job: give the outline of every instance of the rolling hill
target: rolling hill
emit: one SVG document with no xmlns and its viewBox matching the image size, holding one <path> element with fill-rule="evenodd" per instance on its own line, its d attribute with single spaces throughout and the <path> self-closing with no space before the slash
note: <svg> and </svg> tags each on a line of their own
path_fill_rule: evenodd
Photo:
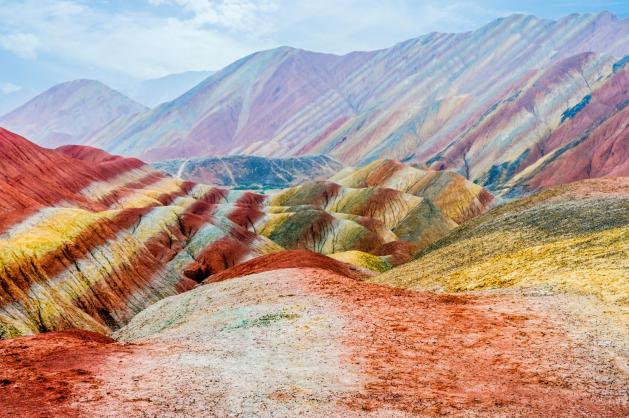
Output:
<svg viewBox="0 0 629 418">
<path fill-rule="evenodd" d="M 223 271 L 254 258 L 286 250 L 309 250 L 337 257 L 340 261 L 325 258 L 327 262 L 343 264 L 368 275 L 408 260 L 415 252 L 447 234 L 459 224 L 441 210 L 442 199 L 432 203 L 429 198 L 379 186 L 347 188 L 332 182 L 312 182 L 278 191 L 271 196 L 198 184 L 169 176 L 153 169 L 139 160 L 114 156 L 98 149 L 84 146 L 65 146 L 55 150 L 40 147 L 9 131 L 0 130 L 0 183 L 4 193 L 0 208 L 0 320 L 0 338 L 73 328 L 108 333 L 128 322 L 135 314 L 156 301 L 189 289 Z M 485 197 L 480 208 L 463 193 L 461 207 L 472 205 L 479 214 L 491 205 L 491 195 L 481 187 L 464 180 L 461 186 Z M 458 194 L 444 182 L 445 194 Z"/>
</svg>

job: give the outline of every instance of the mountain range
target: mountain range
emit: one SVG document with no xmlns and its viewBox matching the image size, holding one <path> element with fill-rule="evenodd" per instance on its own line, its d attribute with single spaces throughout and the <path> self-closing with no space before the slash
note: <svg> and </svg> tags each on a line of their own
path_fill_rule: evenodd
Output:
<svg viewBox="0 0 629 418">
<path fill-rule="evenodd" d="M 621 140 L 626 126 L 627 71 L 623 57 L 628 53 L 629 22 L 605 13 L 598 15 L 572 15 L 556 22 L 520 15 L 500 19 L 476 31 L 462 34 L 431 34 L 379 51 L 334 56 L 284 47 L 251 55 L 216 73 L 179 98 L 150 110 L 124 103 L 109 103 L 110 95 L 86 90 L 83 94 L 99 97 L 118 112 L 91 116 L 89 107 L 63 109 L 74 118 L 88 115 L 86 127 L 74 135 L 56 131 L 45 122 L 58 117 L 56 113 L 38 112 L 38 121 L 31 121 L 32 105 L 3 118 L 0 123 L 47 145 L 72 142 L 92 144 L 116 153 L 154 160 L 230 154 L 279 155 L 283 156 L 326 153 L 347 164 L 366 163 L 380 156 L 428 164 L 434 167 L 456 169 L 467 177 L 496 190 L 517 188 L 521 190 L 583 178 L 626 173 L 626 147 Z M 594 148 L 616 156 L 604 167 L 582 156 Z M 60 87 L 43 96 L 50 96 L 37 110 L 61 101 L 55 95 L 71 86 Z M 577 167 L 568 173 L 556 174 L 564 164 L 570 165 L 578 159 Z M 38 129 L 53 137 L 40 139 Z"/>
<path fill-rule="evenodd" d="M 382 50 L 337 56 L 284 47 L 252 54 L 218 71 L 181 96 L 151 109 L 141 108 L 119 97 L 110 103 L 111 95 L 86 89 L 83 94 L 93 97 L 112 111 L 91 115 L 90 106 L 62 108 L 63 114 L 81 123 L 64 133 L 68 122 L 59 116 L 60 93 L 71 86 L 59 86 L 0 120 L 1 124 L 46 145 L 74 142 L 95 146 L 117 154 L 138 157 L 147 161 L 241 154 L 278 157 L 326 154 L 348 165 L 364 164 L 382 157 L 426 165 L 438 169 L 450 169 L 501 194 L 522 193 L 548 185 L 601 176 L 628 174 L 627 126 L 629 23 L 609 13 L 594 15 L 571 15 L 554 22 L 520 14 L 499 19 L 473 32 L 454 34 L 431 33 Z M 600 155 L 610 155 L 603 165 Z"/>
</svg>

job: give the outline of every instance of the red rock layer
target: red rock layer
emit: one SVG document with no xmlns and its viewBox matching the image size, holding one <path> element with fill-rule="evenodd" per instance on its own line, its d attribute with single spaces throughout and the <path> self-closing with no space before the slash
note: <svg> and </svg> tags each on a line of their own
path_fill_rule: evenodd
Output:
<svg viewBox="0 0 629 418">
<path fill-rule="evenodd" d="M 291 250 L 263 256 L 250 260 L 216 274 L 212 276 L 203 282 L 205 284 L 219 282 L 232 278 L 245 276 L 266 271 L 279 270 L 289 268 L 316 268 L 330 271 L 355 280 L 360 280 L 365 278 L 365 274 L 353 266 L 333 259 L 324 255 L 310 251 L 304 250 Z"/>
<path fill-rule="evenodd" d="M 3 239 L 11 239 L 12 227 L 28 232 L 33 225 L 19 224 L 30 216 L 52 206 L 58 206 L 53 212 L 40 212 L 53 230 L 42 229 L 30 244 L 47 251 L 21 251 L 17 242 L 3 250 L 0 277 L 0 338 L 78 327 L 101 332 L 108 332 L 123 325 L 136 313 L 160 299 L 194 287 L 198 281 L 248 258 L 260 237 L 237 224 L 213 215 L 218 203 L 225 203 L 229 191 L 210 188 L 191 205 L 163 210 L 159 207 L 171 205 L 177 198 L 189 195 L 196 184 L 172 180 L 164 190 L 157 184 L 166 179 L 163 174 L 149 169 L 140 160 L 117 157 L 89 147 L 71 146 L 56 150 L 42 148 L 11 132 L 0 130 L 0 181 L 4 194 L 0 207 L 0 233 L 8 233 Z M 235 204 L 233 219 L 242 222 L 256 214 L 265 197 L 244 192 Z M 65 237 L 66 231 L 54 231 L 54 217 L 66 211 L 65 207 L 84 209 L 88 212 L 72 212 L 77 219 L 75 235 Z M 220 236 L 197 239 L 196 259 L 186 254 L 186 248 L 202 227 L 212 225 Z M 109 212 L 107 216 L 93 216 L 89 212 L 102 212 L 111 207 L 116 207 L 128 197 L 132 203 L 135 195 L 142 195 L 139 206 Z M 84 191 L 94 184 L 104 195 Z M 170 261 L 183 254 L 182 263 L 169 266 Z M 197 272 L 186 277 L 183 270 L 186 265 Z M 135 230 L 141 227 L 149 230 L 136 237 Z"/>
<path fill-rule="evenodd" d="M 321 274 L 317 279 L 304 281 L 310 292 L 333 301 L 351 320 L 345 335 L 345 343 L 354 353 L 349 361 L 358 365 L 367 377 L 367 383 L 360 392 L 349 394 L 341 401 L 352 409 L 370 413 L 394 411 L 420 416 L 622 416 L 629 414 L 629 404 L 604 398 L 610 388 L 606 382 L 592 382 L 592 373 L 594 366 L 587 353 L 573 351 L 575 346 L 564 343 L 571 338 L 559 327 L 542 314 L 537 314 L 521 300 L 499 297 L 458 296 L 409 291 L 355 281 L 342 276 Z"/>
<path fill-rule="evenodd" d="M 585 179 L 608 176 L 629 176 L 629 106 L 622 110 L 589 132 L 584 133 L 585 139 L 567 150 L 534 175 L 527 183 L 533 189 Z"/>
</svg>

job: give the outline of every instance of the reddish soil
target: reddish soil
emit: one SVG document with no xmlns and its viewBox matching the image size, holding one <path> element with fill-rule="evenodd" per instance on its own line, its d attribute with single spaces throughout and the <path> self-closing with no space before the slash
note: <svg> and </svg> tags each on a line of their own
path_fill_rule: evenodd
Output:
<svg viewBox="0 0 629 418">
<path fill-rule="evenodd" d="M 629 415 L 629 396 L 626 392 L 627 378 L 614 373 L 600 347 L 586 347 L 576 343 L 563 330 L 562 326 L 521 299 L 509 296 L 458 296 L 413 292 L 365 283 L 326 270 L 306 268 L 279 271 L 265 278 L 267 295 L 260 294 L 259 304 L 266 306 L 269 296 L 291 289 L 291 297 L 315 296 L 312 301 L 324 299 L 330 316 L 343 315 L 341 342 L 348 350 L 342 353 L 343 363 L 352 364 L 360 374 L 361 388 L 340 393 L 337 406 L 339 415 L 371 413 L 392 415 L 401 413 L 424 416 L 579 416 L 620 417 Z M 196 351 L 203 340 L 191 341 L 183 326 L 182 340 L 164 344 L 155 341 L 124 345 L 99 335 L 77 330 L 0 341 L 0 382 L 1 416 L 32 417 L 98 415 L 148 403 L 152 411 L 177 416 L 198 416 L 200 410 L 224 411 L 223 399 L 239 399 L 240 393 L 232 393 L 219 381 L 215 395 L 199 397 L 202 388 L 191 388 L 190 396 L 208 403 L 200 405 L 172 393 L 173 387 L 163 383 L 166 375 L 185 379 L 200 371 L 180 362 L 181 356 L 190 353 L 216 361 L 215 355 Z M 261 400 L 243 407 L 246 414 L 265 404 L 265 390 L 273 389 L 272 385 L 253 394 Z M 280 253 L 285 259 L 298 259 L 299 251 Z M 299 408 L 301 403 L 287 400 L 287 408 Z M 251 283 L 242 282 L 244 294 L 252 288 Z M 322 386 L 336 385 L 334 381 L 323 381 Z M 278 347 L 272 345 L 265 348 L 271 352 Z M 235 298 L 233 307 L 242 302 Z M 156 371 L 167 374 L 160 378 Z"/>
<path fill-rule="evenodd" d="M 334 272 L 341 275 L 352 279 L 361 280 L 365 278 L 365 274 L 353 266 L 333 259 L 321 254 L 306 250 L 290 250 L 258 257 L 213 275 L 203 282 L 204 284 L 220 282 L 229 279 L 268 271 L 292 268 L 318 268 Z"/>
<path fill-rule="evenodd" d="M 69 417 L 80 416 L 79 410 L 72 405 L 76 400 L 79 391 L 87 391 L 99 387 L 100 381 L 96 376 L 99 365 L 109 356 L 115 352 L 123 354 L 132 352 L 131 346 L 125 347 L 102 335 L 85 331 L 72 330 L 60 332 L 0 341 L 0 357 L 2 364 L 0 371 L 0 417 L 19 417 L 23 418 L 60 416 Z"/>
<path fill-rule="evenodd" d="M 597 353 L 579 353 L 569 337 L 555 324 L 532 313 L 525 301 L 506 298 L 440 295 L 407 291 L 363 283 L 330 274 L 308 284 L 314 292 L 339 304 L 342 312 L 352 319 L 353 329 L 348 330 L 345 343 L 354 349 L 353 362 L 359 365 L 370 381 L 361 392 L 349 396 L 342 402 L 358 411 L 396 410 L 425 415 L 524 416 L 629 416 L 629 400 L 627 395 L 618 405 L 612 398 L 623 392 L 622 381 L 611 384 L 596 376 Z"/>
</svg>

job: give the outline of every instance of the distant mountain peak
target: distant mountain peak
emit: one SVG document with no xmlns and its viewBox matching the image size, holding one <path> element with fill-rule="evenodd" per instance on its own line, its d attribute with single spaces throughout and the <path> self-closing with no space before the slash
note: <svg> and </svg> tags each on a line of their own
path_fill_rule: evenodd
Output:
<svg viewBox="0 0 629 418">
<path fill-rule="evenodd" d="M 52 147 L 73 143 L 82 143 L 90 133 L 121 117 L 132 115 L 148 109 L 147 108 L 101 82 L 95 80 L 79 79 L 58 84 L 33 98 L 21 106 L 0 118 L 0 125 L 22 135 L 31 137 L 41 145 Z"/>
</svg>

